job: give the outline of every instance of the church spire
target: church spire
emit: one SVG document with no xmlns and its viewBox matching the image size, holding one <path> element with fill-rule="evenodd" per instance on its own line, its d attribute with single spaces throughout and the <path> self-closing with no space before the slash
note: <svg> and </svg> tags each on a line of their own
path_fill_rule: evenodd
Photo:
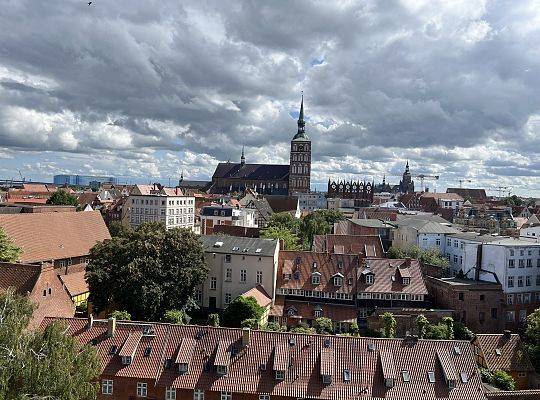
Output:
<svg viewBox="0 0 540 400">
<path fill-rule="evenodd" d="M 406 165 L 405 173 L 409 173 L 409 164 L 408 159 Z"/>
<path fill-rule="evenodd" d="M 244 166 L 245 164 L 244 148 L 244 144 L 242 147 L 241 160 L 241 165 Z"/>
<path fill-rule="evenodd" d="M 303 135 L 305 132 L 304 110 L 303 99 L 303 93 L 301 99 L 301 104 L 299 116 L 297 124 L 298 124 L 298 135 Z"/>
</svg>

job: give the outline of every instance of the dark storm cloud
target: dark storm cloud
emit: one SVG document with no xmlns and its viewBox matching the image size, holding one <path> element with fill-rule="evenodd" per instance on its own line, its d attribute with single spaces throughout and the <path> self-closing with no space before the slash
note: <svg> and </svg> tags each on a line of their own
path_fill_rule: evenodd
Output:
<svg viewBox="0 0 540 400">
<path fill-rule="evenodd" d="M 32 161 L 32 152 L 49 151 L 86 155 L 86 162 L 99 168 L 94 161 L 107 152 L 109 173 L 115 174 L 115 158 L 119 169 L 132 168 L 122 160 L 139 160 L 152 172 L 164 167 L 163 177 L 173 172 L 171 161 L 163 162 L 163 154 L 178 154 L 179 158 L 202 154 L 188 163 L 201 174 L 206 174 L 218 160 L 237 159 L 240 146 L 246 145 L 250 160 L 287 161 L 288 142 L 296 129 L 290 113 L 297 110 L 300 89 L 305 91 L 308 131 L 314 143 L 315 172 L 320 179 L 328 173 L 396 174 L 407 157 L 417 171 L 437 171 L 453 180 L 463 176 L 530 175 L 531 182 L 537 182 L 538 115 L 540 106 L 540 11 L 534 2 L 474 1 L 453 2 L 409 1 L 313 1 L 235 2 L 209 1 L 187 2 L 148 0 L 95 1 L 89 8 L 83 1 L 50 0 L 46 2 L 22 0 L 3 3 L 0 19 L 0 148 L 24 152 L 25 161 Z M 73 168 L 62 160 L 57 168 Z"/>
</svg>

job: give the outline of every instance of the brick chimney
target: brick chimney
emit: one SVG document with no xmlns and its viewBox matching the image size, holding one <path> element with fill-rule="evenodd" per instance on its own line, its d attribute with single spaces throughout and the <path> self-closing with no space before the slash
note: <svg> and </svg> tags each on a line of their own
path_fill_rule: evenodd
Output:
<svg viewBox="0 0 540 400">
<path fill-rule="evenodd" d="M 94 318 L 92 314 L 90 314 L 88 318 L 88 323 L 87 330 L 88 330 L 92 329 L 94 321 Z"/>
<path fill-rule="evenodd" d="M 242 331 L 242 345 L 243 347 L 247 347 L 250 345 L 251 337 L 251 332 L 250 328 L 243 328 Z"/>
<path fill-rule="evenodd" d="M 108 337 L 113 337 L 115 333 L 116 327 L 116 318 L 114 317 L 109 317 L 108 321 L 108 325 L 107 330 Z"/>
</svg>

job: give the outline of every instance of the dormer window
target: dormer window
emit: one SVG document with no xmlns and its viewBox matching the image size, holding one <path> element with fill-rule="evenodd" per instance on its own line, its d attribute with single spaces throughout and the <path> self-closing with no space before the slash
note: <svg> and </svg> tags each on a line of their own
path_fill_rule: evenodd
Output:
<svg viewBox="0 0 540 400">
<path fill-rule="evenodd" d="M 322 380 L 324 384 L 331 384 L 332 380 L 332 376 L 328 375 L 322 375 Z"/>
<path fill-rule="evenodd" d="M 321 278 L 321 274 L 319 273 L 313 273 L 312 276 L 311 281 L 313 285 L 319 285 L 320 283 Z"/>
<path fill-rule="evenodd" d="M 370 274 L 366 274 L 368 275 L 365 275 L 365 278 L 366 284 L 370 285 L 374 283 L 374 275 Z"/>
<path fill-rule="evenodd" d="M 343 268 L 343 262 L 344 261 L 340 260 L 338 262 L 338 268 L 341 269 Z"/>
<path fill-rule="evenodd" d="M 226 375 L 227 373 L 227 366 L 222 365 L 218 365 L 217 367 L 216 365 L 216 371 L 218 375 Z"/>
<path fill-rule="evenodd" d="M 410 278 L 406 277 L 404 278 L 403 279 L 403 285 L 409 285 L 410 283 Z"/>
<path fill-rule="evenodd" d="M 385 387 L 389 388 L 393 388 L 394 386 L 394 379 L 392 378 L 386 378 L 384 384 L 385 382 Z"/>
<path fill-rule="evenodd" d="M 188 364 L 186 363 L 179 363 L 178 366 L 178 370 L 180 374 L 184 374 L 188 372 Z"/>
<path fill-rule="evenodd" d="M 333 280 L 334 284 L 334 286 L 342 286 L 343 284 L 343 278 L 340 276 L 334 276 Z"/>
<path fill-rule="evenodd" d="M 284 380 L 285 374 L 285 372 L 283 371 L 275 371 L 275 379 L 279 381 L 280 381 Z"/>
<path fill-rule="evenodd" d="M 122 356 L 122 364 L 125 365 L 129 365 L 131 364 L 131 360 L 132 360 L 131 356 Z"/>
</svg>

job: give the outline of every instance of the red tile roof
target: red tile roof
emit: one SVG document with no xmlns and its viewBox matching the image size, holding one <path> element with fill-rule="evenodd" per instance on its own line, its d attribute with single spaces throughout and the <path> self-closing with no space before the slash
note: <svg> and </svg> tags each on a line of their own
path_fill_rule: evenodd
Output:
<svg viewBox="0 0 540 400">
<path fill-rule="evenodd" d="M 533 389 L 529 390 L 524 390 L 504 391 L 500 391 L 486 392 L 485 394 L 488 400 L 538 400 L 540 397 L 540 389 Z"/>
<path fill-rule="evenodd" d="M 369 257 L 380 257 L 384 256 L 384 253 L 381 240 L 378 235 L 344 235 L 329 234 L 325 235 L 315 235 L 312 248 L 316 252 L 324 252 L 340 254 L 356 254 Z"/>
<path fill-rule="evenodd" d="M 121 349 L 118 354 L 121 357 L 132 357 L 134 354 L 139 344 L 142 337 L 142 331 L 138 331 L 136 332 L 130 332 L 125 341 Z"/>
<path fill-rule="evenodd" d="M 16 292 L 22 295 L 32 292 L 33 289 L 41 273 L 42 267 L 39 265 L 34 265 L 11 263 L 2 263 L 0 265 L 0 289 L 6 290 L 10 287 L 14 288 Z"/>
<path fill-rule="evenodd" d="M 330 319 L 335 322 L 356 322 L 358 313 L 356 308 L 354 305 L 323 303 L 312 301 L 306 301 L 284 300 L 284 303 L 278 304 L 278 300 L 284 296 L 278 296 L 276 299 L 276 303 L 272 308 L 270 315 L 274 316 L 303 319 L 308 319 L 312 320 L 316 318 L 315 313 L 316 310 L 321 311 L 321 315 Z"/>
<path fill-rule="evenodd" d="M 368 259 L 365 260 L 366 265 L 359 267 L 358 292 L 387 293 L 395 293 L 423 295 L 427 295 L 428 292 L 423 279 L 419 263 L 417 260 L 410 260 L 410 266 L 407 260 L 397 259 Z M 368 272 L 374 273 L 374 284 L 368 285 L 363 276 Z M 398 276 L 411 278 L 409 285 L 404 285 Z"/>
<path fill-rule="evenodd" d="M 327 292 L 353 294 L 355 293 L 356 273 L 359 257 L 355 255 L 329 254 L 324 253 L 293 251 L 281 251 L 279 255 L 277 287 L 284 289 L 297 289 Z M 340 286 L 334 286 L 333 277 L 338 273 L 343 276 L 343 284 Z M 320 274 L 320 284 L 312 284 L 312 274 Z M 286 275 L 291 271 L 291 276 L 289 280 Z"/>
<path fill-rule="evenodd" d="M 145 324 L 134 322 L 117 322 L 114 336 L 107 337 L 107 321 L 94 321 L 90 330 L 86 319 L 62 319 L 67 325 L 67 333 L 77 337 L 82 343 L 94 343 L 102 362 L 102 376 L 115 379 L 123 377 L 146 379 L 159 388 L 171 387 L 209 391 L 230 391 L 234 393 L 266 393 L 274 397 L 333 399 L 383 398 L 388 399 L 410 399 L 481 400 L 485 399 L 471 344 L 466 341 L 420 340 L 413 342 L 401 339 L 384 339 L 357 337 L 312 335 L 259 331 L 251 331 L 249 346 L 242 346 L 242 330 L 238 329 L 172 325 L 153 323 L 153 334 L 143 334 L 131 364 L 123 366 L 119 357 L 110 351 L 112 345 L 122 345 L 130 333 L 142 331 Z M 379 354 L 390 354 L 396 369 L 410 371 L 410 382 L 404 382 L 398 377 L 393 388 L 385 388 Z M 196 339 L 195 351 L 189 361 L 189 373 L 181 374 L 166 360 L 175 360 L 179 346 L 184 338 Z M 437 354 L 443 352 L 447 355 L 447 361 L 457 373 L 465 372 L 469 377 L 467 383 L 457 380 L 455 388 L 451 390 L 446 386 Z M 212 367 L 215 350 L 219 343 L 225 343 L 231 351 L 229 367 L 226 375 L 219 376 Z M 320 359 L 324 348 L 331 348 L 334 353 L 334 374 L 331 385 L 322 383 Z M 276 381 L 274 372 L 276 366 L 285 370 L 284 381 Z M 436 383 L 429 383 L 427 371 L 434 371 Z M 41 326 L 46 326 L 56 319 L 46 318 Z M 460 347 L 460 355 L 453 352 L 454 345 Z M 345 370 L 349 371 L 350 381 L 345 381 Z M 148 356 L 143 356 L 147 347 L 152 349 Z M 324 355 L 325 369 L 328 365 L 329 357 Z M 368 344 L 373 344 L 372 350 L 368 349 Z"/>
<path fill-rule="evenodd" d="M 73 297 L 85 293 L 89 292 L 89 287 L 85 279 L 85 271 L 77 272 L 66 275 L 61 275 L 59 276 L 62 282 L 66 288 L 71 297 Z"/>
<path fill-rule="evenodd" d="M 477 334 L 475 344 L 480 348 L 488 369 L 494 370 L 529 372 L 535 371 L 529 358 L 525 352 L 519 334 L 509 334 L 509 336 L 502 334 Z M 501 354 L 498 355 L 498 350 Z"/>
<path fill-rule="evenodd" d="M 240 295 L 243 297 L 254 297 L 257 302 L 259 306 L 264 307 L 268 306 L 272 301 L 272 299 L 268 293 L 264 288 L 262 285 L 259 284 Z"/>
<path fill-rule="evenodd" d="M 0 226 L 6 233 L 23 251 L 19 261 L 27 263 L 48 260 L 83 256 L 89 254 L 90 249 L 97 243 L 111 237 L 99 211 L 84 212 L 56 213 L 0 214 Z"/>
</svg>

